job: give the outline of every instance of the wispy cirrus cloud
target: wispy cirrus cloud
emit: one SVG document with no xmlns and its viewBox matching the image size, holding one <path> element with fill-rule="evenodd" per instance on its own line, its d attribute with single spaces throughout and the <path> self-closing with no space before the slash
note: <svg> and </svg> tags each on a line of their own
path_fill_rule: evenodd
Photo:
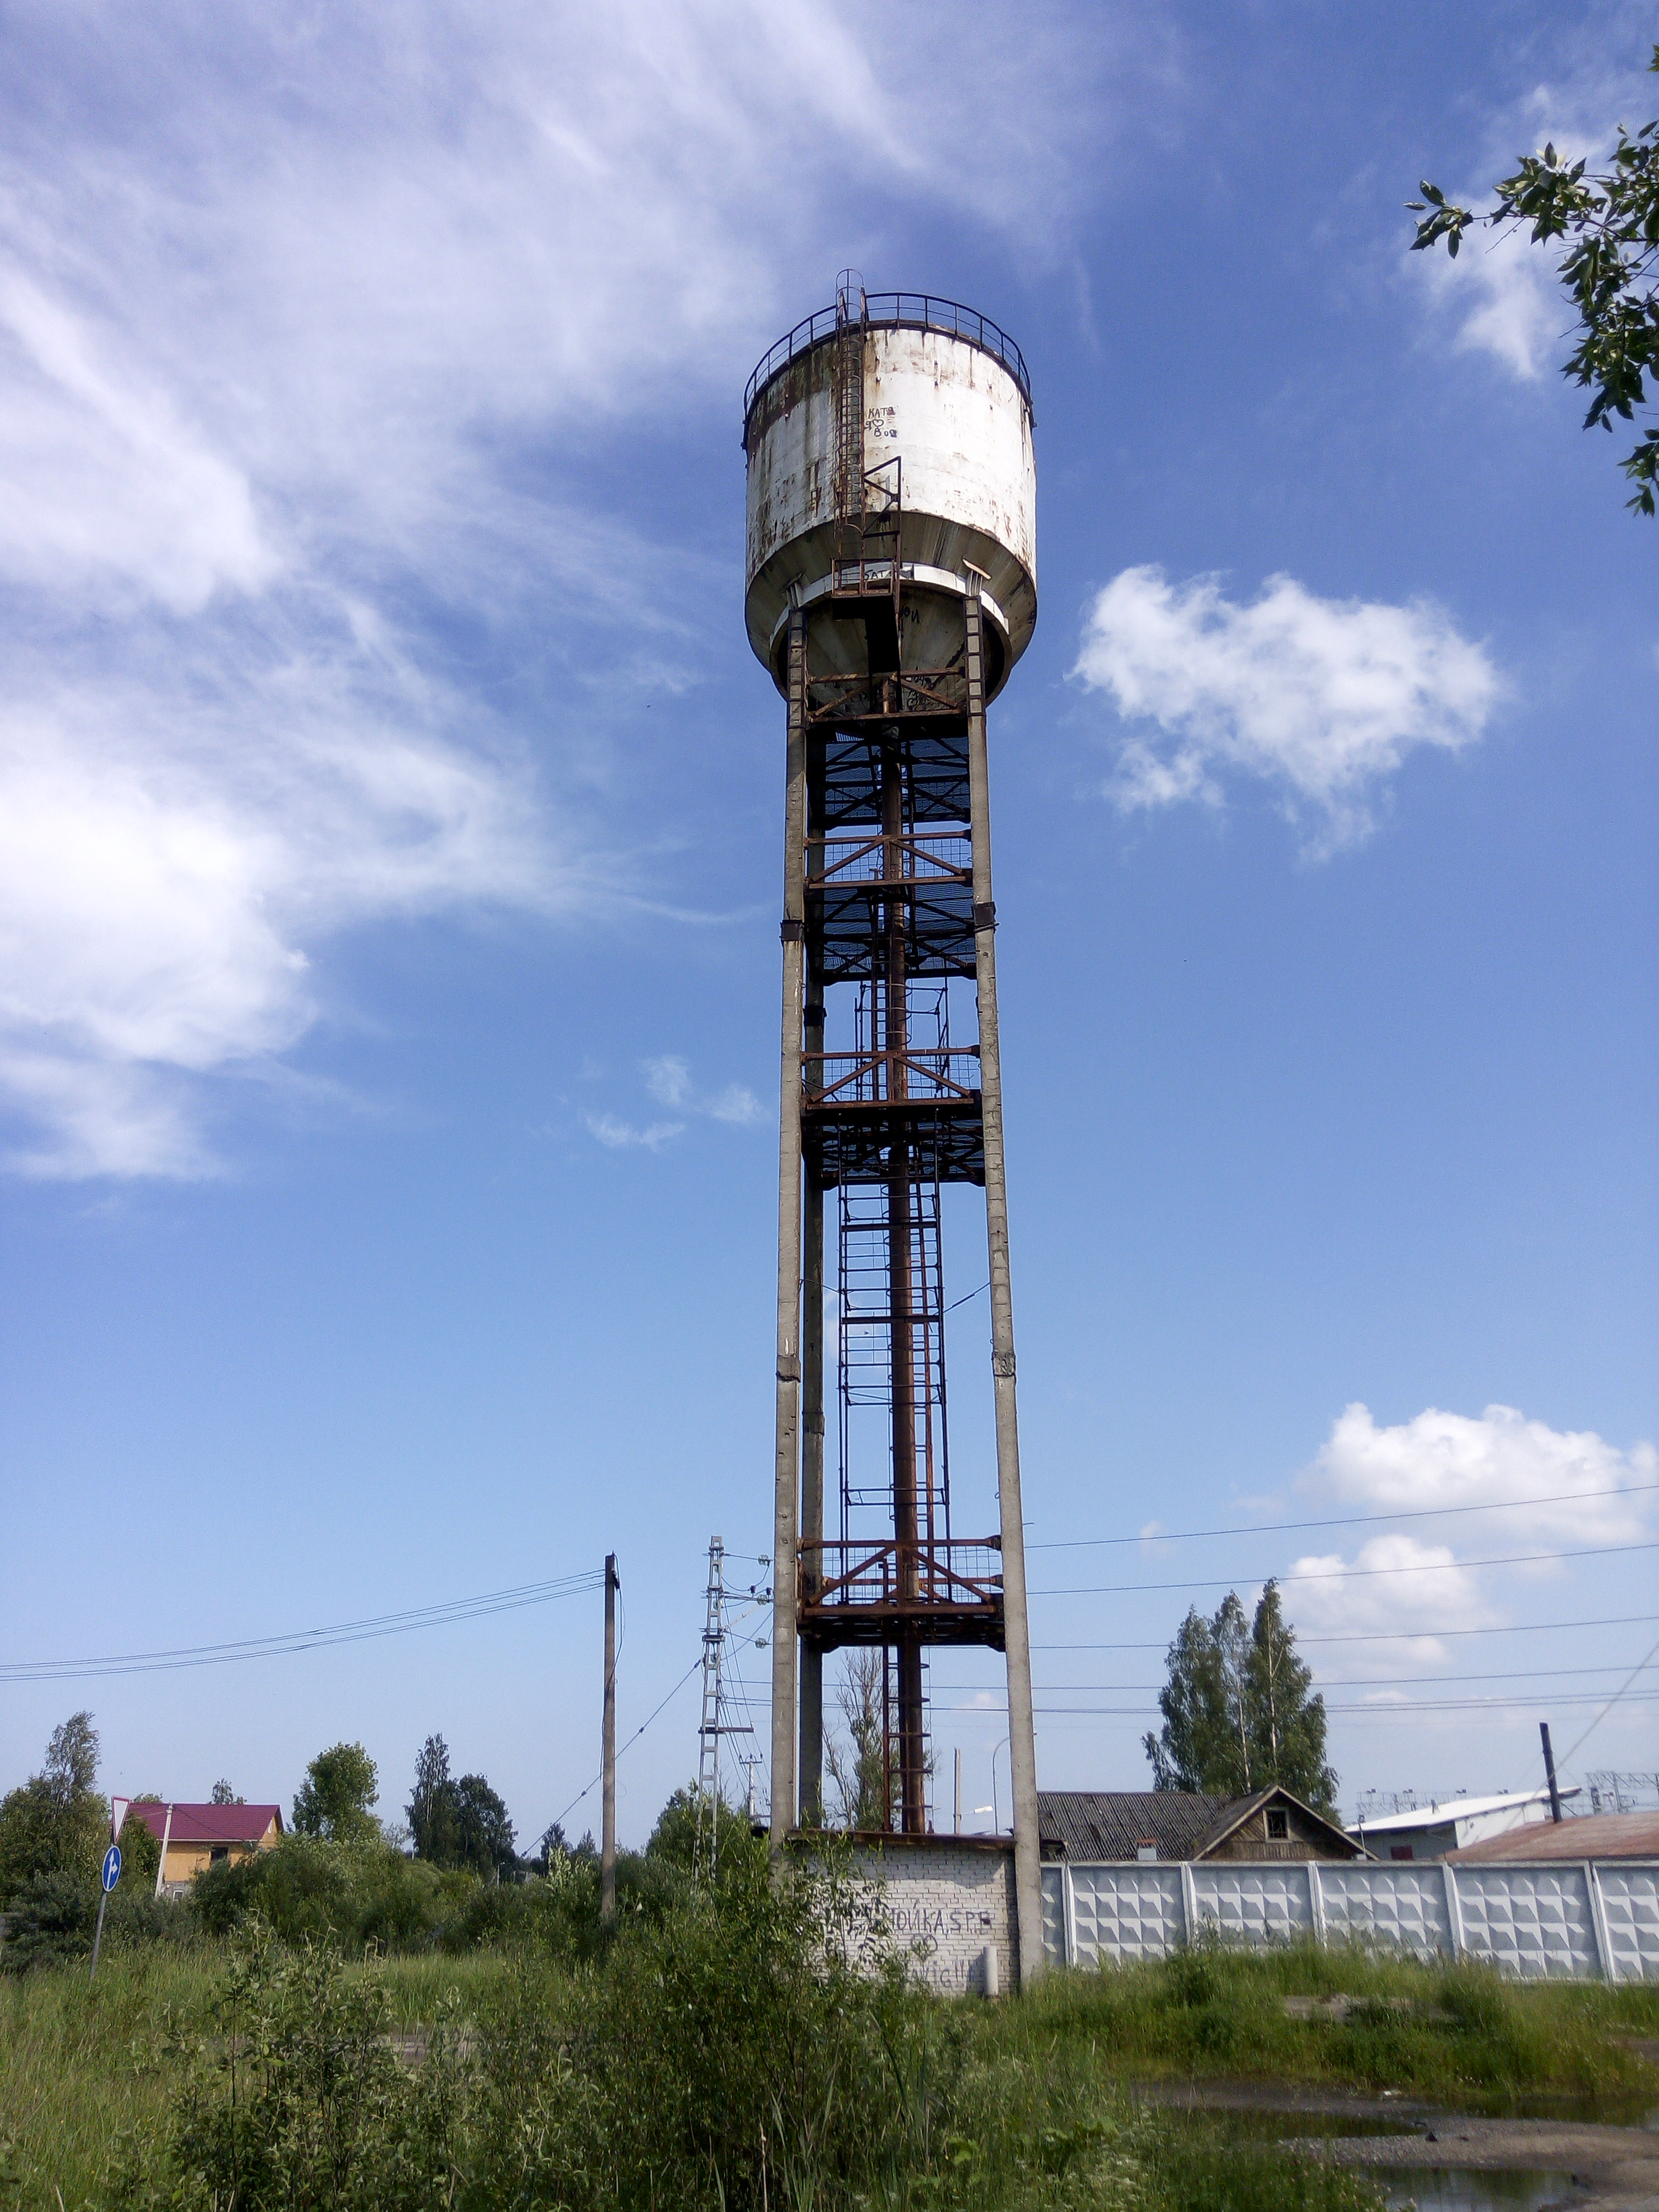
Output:
<svg viewBox="0 0 1659 2212">
<path fill-rule="evenodd" d="M 1086 617 L 1073 679 L 1107 696 L 1127 727 L 1107 793 L 1124 812 L 1195 801 L 1219 807 L 1239 777 L 1266 781 L 1293 816 L 1311 819 L 1309 850 L 1323 854 L 1369 834 L 1376 792 L 1418 747 L 1457 751 L 1480 738 L 1499 695 L 1499 676 L 1482 647 L 1462 636 L 1445 611 L 1421 600 L 1403 605 L 1321 599 L 1290 576 L 1271 577 L 1253 602 L 1231 602 L 1212 575 L 1173 585 L 1158 567 L 1127 568 L 1098 592 Z"/>
<path fill-rule="evenodd" d="M 639 1127 L 611 1111 L 587 1115 L 586 1126 L 599 1142 L 611 1149 L 638 1147 L 656 1152 L 684 1133 L 691 1118 L 701 1118 L 743 1127 L 760 1121 L 763 1110 L 753 1092 L 740 1084 L 728 1084 L 712 1092 L 703 1091 L 694 1080 L 690 1063 L 679 1054 L 664 1054 L 648 1058 L 641 1064 L 645 1089 L 654 1103 L 681 1117 L 672 1121 L 657 1120 Z"/>
<path fill-rule="evenodd" d="M 0 1152 L 31 1173 L 184 1176 L 212 1171 L 227 1079 L 289 1052 L 327 1003 L 331 951 L 348 932 L 489 904 L 555 915 L 606 896 L 606 866 L 568 802 L 560 763 L 586 748 L 574 781 L 604 798 L 580 684 L 559 683 L 561 638 L 604 645 L 613 681 L 684 690 L 708 653 L 683 609 L 690 564 L 593 488 L 595 452 L 650 409 L 731 410 L 755 353 L 817 299 L 853 239 L 879 240 L 898 207 L 949 206 L 985 235 L 1053 250 L 1079 191 L 1075 145 L 1129 111 L 1128 83 L 1170 70 L 1168 40 L 1126 11 L 1080 27 L 1057 8 L 1020 11 L 1021 36 L 945 44 L 859 0 L 713 0 L 692 9 L 644 0 L 588 12 L 419 0 L 394 21 L 364 3 L 316 11 L 23 2 L 9 14 L 0 196 L 0 569 L 12 592 L 0 657 L 0 818 L 15 871 L 0 892 Z M 934 100 L 908 99 L 907 56 L 926 46 Z M 977 148 L 970 173 L 947 155 L 967 130 Z M 736 1091 L 702 1110 L 743 1120 Z M 674 590 L 645 588 L 674 559 Z"/>
</svg>

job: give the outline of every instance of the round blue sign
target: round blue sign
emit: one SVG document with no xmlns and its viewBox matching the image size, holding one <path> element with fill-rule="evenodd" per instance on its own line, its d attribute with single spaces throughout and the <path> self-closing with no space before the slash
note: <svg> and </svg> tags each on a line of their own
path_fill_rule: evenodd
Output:
<svg viewBox="0 0 1659 2212">
<path fill-rule="evenodd" d="M 122 1856 L 118 1845 L 112 1843 L 103 1859 L 101 1875 L 103 1890 L 106 1893 L 113 1889 L 119 1879 L 122 1869 Z"/>
</svg>

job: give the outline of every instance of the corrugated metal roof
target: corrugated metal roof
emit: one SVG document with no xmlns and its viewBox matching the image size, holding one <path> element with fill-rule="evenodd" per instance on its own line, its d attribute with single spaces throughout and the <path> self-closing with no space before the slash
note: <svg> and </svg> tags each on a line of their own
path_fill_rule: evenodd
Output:
<svg viewBox="0 0 1659 2212">
<path fill-rule="evenodd" d="M 1143 1844 L 1153 1844 L 1161 1860 L 1200 1860 L 1259 1809 L 1275 1802 L 1294 1808 L 1301 1819 L 1326 1833 L 1332 1857 L 1359 1857 L 1365 1854 L 1342 1830 L 1280 1787 L 1274 1786 L 1247 1796 L 1231 1798 L 1178 1791 L 1115 1792 L 1038 1792 L 1040 1845 L 1045 1855 L 1079 1862 L 1135 1860 Z"/>
<path fill-rule="evenodd" d="M 187 1804 L 174 1802 L 173 1806 L 169 1844 L 256 1843 L 263 1839 L 274 1821 L 282 1832 L 282 1813 L 278 1804 Z M 146 1826 L 160 1841 L 166 1829 L 168 1808 L 166 1803 L 147 1801 L 130 1804 L 125 1818 Z"/>
<path fill-rule="evenodd" d="M 1135 1860 L 1143 1841 L 1154 1844 L 1161 1858 L 1192 1858 L 1197 1845 L 1226 1812 L 1241 1801 L 1179 1791 L 1109 1792 L 1038 1792 L 1038 1824 L 1043 1853 L 1078 1860 Z"/>
<path fill-rule="evenodd" d="M 1460 1796 L 1358 1822 L 1347 1832 L 1357 1834 L 1362 1826 L 1366 1836 L 1451 1826 L 1457 1820 L 1489 1814 L 1497 1812 L 1548 1803 L 1549 1792 L 1547 1788 L 1473 1797 Z M 1564 1800 L 1580 1795 L 1577 1785 L 1562 1785 L 1559 1793 Z"/>
<path fill-rule="evenodd" d="M 1460 1863 L 1474 1862 L 1578 1860 L 1622 1857 L 1659 1859 L 1659 1813 L 1650 1811 L 1570 1818 L 1560 1822 L 1532 1823 L 1474 1843 L 1444 1855 L 1444 1860 Z"/>
</svg>

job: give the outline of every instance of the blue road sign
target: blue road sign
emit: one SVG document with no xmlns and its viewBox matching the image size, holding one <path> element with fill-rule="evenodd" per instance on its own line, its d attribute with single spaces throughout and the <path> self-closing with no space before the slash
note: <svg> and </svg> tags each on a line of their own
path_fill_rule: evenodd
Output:
<svg viewBox="0 0 1659 2212">
<path fill-rule="evenodd" d="M 113 1890 L 119 1879 L 123 1863 L 121 1853 L 117 1844 L 112 1843 L 104 1857 L 101 1875 L 103 1890 L 106 1894 Z"/>
</svg>

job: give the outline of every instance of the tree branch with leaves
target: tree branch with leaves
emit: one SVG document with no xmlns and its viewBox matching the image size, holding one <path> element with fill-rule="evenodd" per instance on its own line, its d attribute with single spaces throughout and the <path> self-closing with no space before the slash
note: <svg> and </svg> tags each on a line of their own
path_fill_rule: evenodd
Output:
<svg viewBox="0 0 1659 2212">
<path fill-rule="evenodd" d="M 1470 228 L 1482 226 L 1499 231 L 1529 225 L 1532 244 L 1566 243 L 1558 276 L 1577 313 L 1579 339 L 1562 373 L 1593 396 L 1583 427 L 1613 430 L 1613 416 L 1634 422 L 1638 408 L 1651 408 L 1659 398 L 1649 386 L 1659 375 L 1659 294 L 1652 281 L 1659 250 L 1659 119 L 1631 134 L 1621 124 L 1609 169 L 1589 175 L 1587 161 L 1565 161 L 1549 143 L 1495 186 L 1496 204 L 1477 212 L 1449 202 L 1436 185 L 1422 180 L 1423 200 L 1407 203 L 1419 217 L 1412 251 L 1429 250 L 1443 242 L 1454 258 Z M 1652 424 L 1620 465 L 1637 489 L 1626 505 L 1642 514 L 1654 516 L 1659 472 L 1659 424 Z M 1656 44 L 1649 70 L 1659 73 L 1659 44 Z"/>
</svg>

